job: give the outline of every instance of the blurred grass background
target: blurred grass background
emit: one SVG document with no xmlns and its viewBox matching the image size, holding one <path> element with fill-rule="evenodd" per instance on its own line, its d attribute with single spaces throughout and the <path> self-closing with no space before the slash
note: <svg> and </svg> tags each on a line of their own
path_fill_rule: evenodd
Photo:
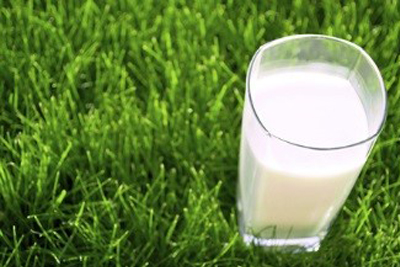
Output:
<svg viewBox="0 0 400 267">
<path fill-rule="evenodd" d="M 400 67 L 400 6 L 397 0 L 373 1 L 296 0 L 292 1 L 213 1 L 209 0 L 119 1 L 0 1 L 0 266 L 341 266 L 399 266 L 400 256 L 400 182 L 399 178 L 400 88 L 398 76 Z M 257 47 L 270 40 L 297 33 L 322 33 L 350 40 L 365 48 L 381 69 L 388 91 L 390 106 L 386 126 L 358 182 L 319 252 L 302 255 L 267 253 L 261 249 L 245 247 L 239 236 L 236 221 L 235 198 L 240 124 L 247 66 Z"/>
</svg>

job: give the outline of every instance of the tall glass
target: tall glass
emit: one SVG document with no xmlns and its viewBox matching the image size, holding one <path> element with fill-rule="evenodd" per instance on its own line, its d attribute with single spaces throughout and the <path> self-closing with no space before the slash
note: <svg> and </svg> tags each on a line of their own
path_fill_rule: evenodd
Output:
<svg viewBox="0 0 400 267">
<path fill-rule="evenodd" d="M 367 53 L 357 45 L 341 39 L 320 35 L 295 35 L 269 42 L 258 49 L 249 66 L 247 77 L 245 103 L 243 112 L 238 187 L 238 203 L 240 230 L 245 242 L 268 247 L 277 247 L 298 251 L 316 251 L 334 219 L 348 196 L 383 126 L 386 115 L 386 93 L 382 78 L 376 65 Z M 349 94 L 354 94 L 359 104 L 360 110 L 353 109 Z M 308 118 L 325 112 L 331 115 L 316 121 Z M 334 125 L 342 120 L 349 120 L 342 130 Z M 281 123 L 284 127 L 275 133 L 274 122 Z M 285 107 L 284 112 L 274 111 L 272 106 L 276 105 L 277 110 L 281 107 L 280 100 Z M 286 126 L 284 120 L 301 116 Z M 327 112 L 325 108 L 334 108 Z"/>
</svg>

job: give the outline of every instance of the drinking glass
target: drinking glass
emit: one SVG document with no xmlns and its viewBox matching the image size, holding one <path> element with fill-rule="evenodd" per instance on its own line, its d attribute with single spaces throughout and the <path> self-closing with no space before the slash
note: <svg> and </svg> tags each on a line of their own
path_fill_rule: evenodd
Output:
<svg viewBox="0 0 400 267">
<path fill-rule="evenodd" d="M 386 115 L 387 98 L 383 80 L 377 67 L 369 55 L 360 47 L 348 41 L 333 37 L 321 35 L 294 35 L 269 42 L 260 47 L 251 60 L 247 75 L 245 100 L 242 121 L 238 187 L 238 206 L 240 231 L 245 243 L 268 247 L 273 247 L 293 251 L 315 251 L 319 249 L 320 243 L 326 235 L 330 226 L 349 194 L 383 126 Z M 260 105 L 255 105 L 258 95 L 253 90 L 262 79 L 283 71 L 289 71 L 293 69 L 332 75 L 345 79 L 356 92 L 364 110 L 367 123 L 367 137 L 347 143 L 330 146 L 324 146 L 319 143 L 305 143 L 297 142 L 274 133 L 267 124 L 260 119 Z M 336 109 L 340 111 L 342 105 L 338 104 Z"/>
</svg>

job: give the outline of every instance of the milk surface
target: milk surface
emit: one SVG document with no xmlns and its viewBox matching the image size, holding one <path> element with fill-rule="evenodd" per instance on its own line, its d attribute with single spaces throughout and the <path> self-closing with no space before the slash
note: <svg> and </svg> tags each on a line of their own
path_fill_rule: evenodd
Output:
<svg viewBox="0 0 400 267">
<path fill-rule="evenodd" d="M 303 146 L 318 148 L 331 148 L 349 145 L 368 138 L 368 124 L 364 109 L 355 89 L 347 79 L 333 74 L 311 70 L 292 69 L 271 73 L 251 83 L 251 96 L 256 115 L 250 105 L 250 100 L 247 96 L 242 125 L 242 135 L 239 174 L 240 199 L 239 203 L 245 230 L 257 236 L 267 238 L 298 238 L 316 236 L 325 231 L 343 204 L 351 190 L 365 161 L 368 151 L 368 144 L 343 149 L 325 150 L 311 149 L 289 144 L 278 138 Z M 262 128 L 260 121 L 268 131 Z"/>
</svg>

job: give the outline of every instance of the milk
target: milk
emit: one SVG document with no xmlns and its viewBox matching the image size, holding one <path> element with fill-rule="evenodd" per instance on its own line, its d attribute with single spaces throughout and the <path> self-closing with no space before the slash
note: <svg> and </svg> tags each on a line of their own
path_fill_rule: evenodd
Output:
<svg viewBox="0 0 400 267">
<path fill-rule="evenodd" d="M 266 74 L 251 82 L 251 96 L 259 121 L 253 112 L 248 94 L 246 101 L 243 118 L 239 173 L 239 203 L 244 231 L 258 237 L 280 239 L 303 238 L 323 235 L 338 212 L 351 190 L 366 159 L 369 144 L 360 145 L 349 148 L 328 150 L 328 148 L 342 147 L 368 138 L 368 124 L 363 106 L 356 92 L 358 88 L 342 76 L 328 72 L 306 69 L 288 69 Z M 310 149 L 305 147 L 324 148 L 322 149 Z M 262 128 L 260 121 L 268 131 Z M 293 145 L 288 142 L 302 145 Z"/>
</svg>

